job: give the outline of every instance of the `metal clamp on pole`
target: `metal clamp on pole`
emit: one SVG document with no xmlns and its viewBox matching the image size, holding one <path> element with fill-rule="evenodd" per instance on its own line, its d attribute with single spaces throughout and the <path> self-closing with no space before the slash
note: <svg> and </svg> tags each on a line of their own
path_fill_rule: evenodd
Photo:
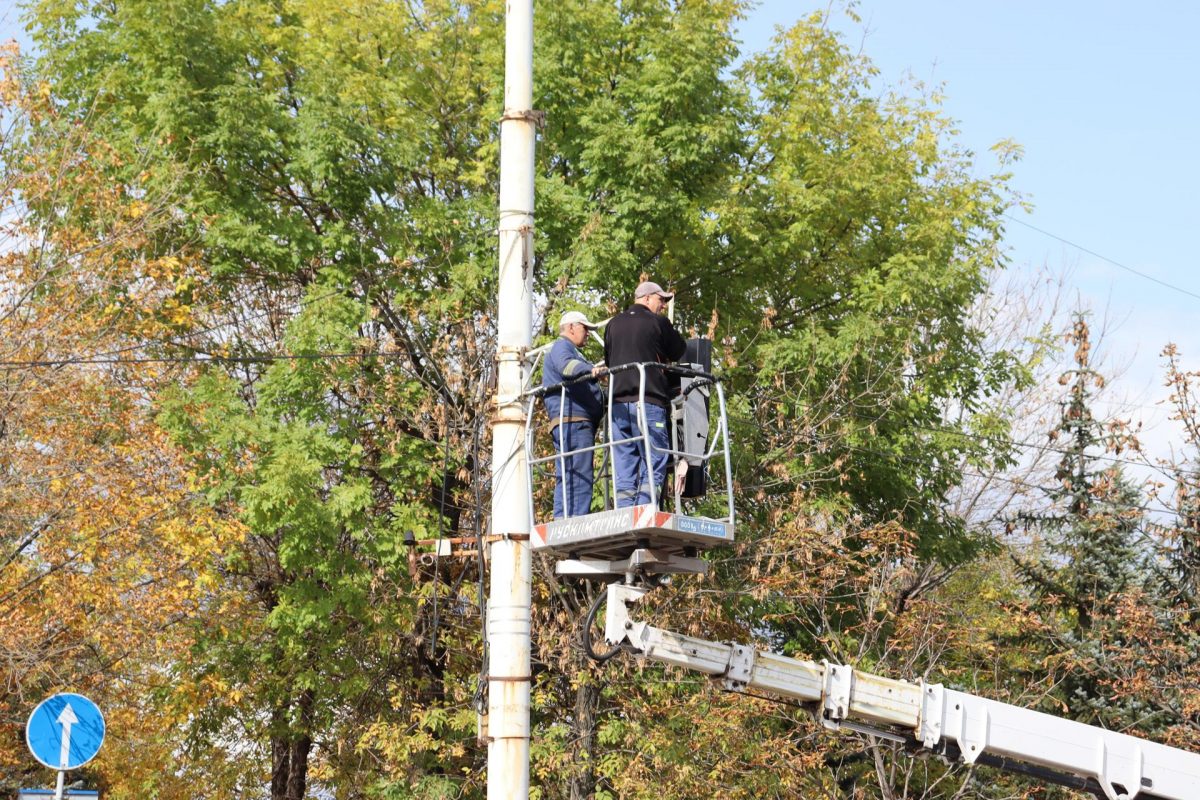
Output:
<svg viewBox="0 0 1200 800">
<path fill-rule="evenodd" d="M 531 405 L 529 400 L 521 390 L 511 394 L 503 393 L 499 388 L 493 399 L 493 422 L 505 422 L 524 425 L 527 409 Z M 508 366 L 516 366 L 520 373 L 520 381 L 515 385 L 523 387 L 527 378 L 529 348 L 523 345 L 500 345 L 497 350 L 495 358 L 498 370 Z"/>
<path fill-rule="evenodd" d="M 539 130 L 545 128 L 546 116 L 546 112 L 541 110 L 518 110 L 506 109 L 500 118 L 499 122 L 510 121 L 521 121 L 532 122 Z"/>
</svg>

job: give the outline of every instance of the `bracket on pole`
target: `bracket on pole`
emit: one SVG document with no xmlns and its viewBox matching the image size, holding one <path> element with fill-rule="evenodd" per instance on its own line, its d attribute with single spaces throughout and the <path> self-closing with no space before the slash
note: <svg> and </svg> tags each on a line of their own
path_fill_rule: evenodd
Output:
<svg viewBox="0 0 1200 800">
<path fill-rule="evenodd" d="M 526 355 L 529 348 L 524 345 L 502 345 L 497 349 L 496 356 L 497 363 L 508 362 L 518 362 L 523 363 L 526 359 Z"/>
<path fill-rule="evenodd" d="M 522 261 L 522 276 L 523 280 L 528 280 L 533 266 L 533 227 L 530 225 L 523 225 L 518 229 L 521 235 L 522 249 L 521 259 Z"/>
<path fill-rule="evenodd" d="M 537 110 L 516 110 L 506 109 L 501 117 L 499 121 L 502 123 L 506 121 L 523 121 L 532 122 L 539 130 L 544 128 L 546 119 L 546 112 Z"/>
</svg>

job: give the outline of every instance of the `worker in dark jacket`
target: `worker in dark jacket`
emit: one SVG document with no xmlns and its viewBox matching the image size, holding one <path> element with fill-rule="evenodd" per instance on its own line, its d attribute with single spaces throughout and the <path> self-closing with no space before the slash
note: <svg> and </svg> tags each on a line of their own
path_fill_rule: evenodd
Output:
<svg viewBox="0 0 1200 800">
<path fill-rule="evenodd" d="M 552 437 L 560 457 L 555 460 L 554 519 L 585 514 L 590 512 L 593 483 L 593 450 L 596 429 L 604 413 L 604 399 L 595 379 L 590 379 L 548 392 L 543 399 L 550 419 Z M 549 349 L 543 368 L 543 386 L 553 386 L 586 375 L 596 376 L 602 371 L 586 360 L 580 351 L 589 331 L 597 328 L 581 312 L 573 311 L 562 315 L 559 327 L 560 336 Z"/>
<path fill-rule="evenodd" d="M 668 421 L 670 398 L 667 377 L 663 370 L 653 365 L 644 368 L 644 388 L 640 383 L 639 370 L 618 371 L 611 376 L 613 401 L 611 418 L 617 507 L 639 505 L 651 502 L 651 485 L 657 493 L 663 485 L 670 459 L 667 451 L 670 447 Z M 677 362 L 685 353 L 686 343 L 667 318 L 660 314 L 675 294 L 663 290 L 657 283 L 646 281 L 637 286 L 633 305 L 610 320 L 605 331 L 605 360 L 609 369 L 633 363 L 666 364 Z M 639 400 L 647 427 L 644 439 L 639 417 Z M 645 438 L 649 439 L 649 453 L 645 447 Z"/>
</svg>

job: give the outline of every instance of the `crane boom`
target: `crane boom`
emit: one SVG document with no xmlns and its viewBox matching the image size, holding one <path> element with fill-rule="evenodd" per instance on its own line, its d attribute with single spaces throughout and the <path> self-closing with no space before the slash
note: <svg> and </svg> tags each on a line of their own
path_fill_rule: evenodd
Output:
<svg viewBox="0 0 1200 800">
<path fill-rule="evenodd" d="M 631 609 L 650 588 L 611 583 L 608 588 L 605 636 L 610 645 L 619 645 L 644 658 L 689 669 L 722 680 L 726 688 L 737 691 L 753 688 L 809 705 L 822 723 L 831 728 L 845 728 L 903 742 L 970 764 L 982 764 L 1033 775 L 1049 781 L 1088 790 L 1109 800 L 1193 800 L 1200 797 L 1200 755 L 1119 733 L 920 681 L 915 683 L 872 675 L 843 665 L 802 661 L 740 645 L 709 641 L 656 628 L 631 617 Z"/>
</svg>

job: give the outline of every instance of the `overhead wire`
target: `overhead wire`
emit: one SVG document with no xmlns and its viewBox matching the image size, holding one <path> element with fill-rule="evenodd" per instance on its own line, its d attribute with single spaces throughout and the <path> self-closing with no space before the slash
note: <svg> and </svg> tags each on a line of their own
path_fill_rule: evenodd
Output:
<svg viewBox="0 0 1200 800">
<path fill-rule="evenodd" d="M 483 519 L 482 490 L 481 438 L 483 424 L 481 419 L 477 414 L 472 434 L 472 480 L 474 492 L 475 508 L 473 523 L 477 546 L 476 552 L 477 564 L 477 599 L 480 621 L 480 637 L 483 644 L 481 651 L 480 668 L 477 679 L 476 693 L 474 698 L 476 710 L 482 728 L 482 717 L 486 709 L 486 692 L 490 658 L 487 633 L 487 615 L 485 581 L 486 563 L 484 552 L 482 528 Z M 490 362 L 485 361 L 480 376 L 481 401 L 490 387 Z"/>
<path fill-rule="evenodd" d="M 103 358 L 82 357 L 21 361 L 0 361 L 0 369 L 55 367 L 70 365 L 112 365 L 158 363 L 203 364 L 254 364 L 295 361 L 350 360 L 402 357 L 401 353 L 328 351 L 324 352 L 289 354 L 269 354 L 242 356 L 227 356 L 205 355 L 190 357 Z M 999 439 L 956 429 L 914 424 L 908 424 L 907 428 L 941 434 L 950 435 L 982 443 L 993 443 L 1066 455 L 1073 454 L 1073 451 L 1038 442 Z M 1095 454 L 1088 457 L 1107 462 L 1145 468 L 1164 469 L 1160 465 L 1104 454 Z M 1200 474 L 1200 470 L 1179 470 L 1167 467 L 1174 474 Z"/>
<path fill-rule="evenodd" d="M 1004 216 L 1008 219 L 1032 230 L 1063 243 L 1080 251 L 1104 261 L 1125 271 L 1149 281 L 1192 298 L 1200 300 L 1200 294 L 1162 280 L 1143 272 L 1065 238 L 1005 212 Z"/>
<path fill-rule="evenodd" d="M 903 426 L 907 429 L 949 435 L 970 440 L 978 443 L 1008 446 L 1062 455 L 1075 455 L 1076 451 L 1036 441 L 1007 439 L 1003 437 L 994 437 L 955 429 L 912 423 L 907 423 Z M 1088 453 L 1086 458 L 1117 464 L 1143 468 L 1156 469 L 1164 474 L 1200 476 L 1200 470 L 1186 470 L 1167 465 L 1158 465 L 1145 461 L 1140 461 L 1107 454 Z M 851 412 L 842 416 L 849 416 L 864 422 L 881 422 L 886 417 L 859 415 Z M 809 434 L 813 439 L 836 440 L 834 435 Z M 730 415 L 742 422 L 749 423 L 753 421 L 749 416 Z"/>
<path fill-rule="evenodd" d="M 95 356 L 20 361 L 16 360 L 0 361 L 0 368 L 9 369 L 84 365 L 156 363 L 226 363 L 239 364 L 346 359 L 384 358 L 393 355 L 386 353 L 340 352 L 324 352 L 300 354 L 271 354 L 247 356 L 220 356 L 204 354 L 190 357 L 159 357 L 129 358 L 111 357 L 116 354 L 167 345 L 187 346 L 180 342 L 168 340 L 130 346 Z M 1160 280 L 1044 229 L 1007 214 L 1008 219 L 1103 260 L 1131 273 L 1199 300 L 1200 295 Z M 1031 449 L 1044 453 L 1072 454 L 1074 452 L 1042 443 L 1010 440 L 1003 443 L 1015 447 Z M 928 432 L 950 435 L 981 442 L 986 438 L 959 430 L 922 426 L 911 426 Z M 1095 460 L 1140 467 L 1153 467 L 1148 463 L 1106 455 L 1090 455 Z M 980 477 L 989 477 L 1032 488 L 1038 488 L 1029 484 L 1000 476 L 986 476 L 976 473 Z M 190 334 L 209 332 L 236 323 L 225 322 Z M 337 291 L 306 301 L 304 305 L 335 295 Z M 857 451 L 876 455 L 889 455 L 855 446 Z M 1146 506 L 1137 506 L 1141 511 L 1170 511 Z M 268 310 L 255 316 L 262 316 L 272 312 Z M 1200 474 L 1186 470 L 1184 474 Z"/>
<path fill-rule="evenodd" d="M 869 448 L 860 445 L 838 442 L 841 447 L 861 454 L 897 460 L 904 463 L 919 465 L 926 465 L 925 461 L 908 455 Z M 998 475 L 989 475 L 964 468 L 963 473 L 976 477 L 1017 484 L 1026 488 L 1044 491 L 1045 487 Z M 1166 507 L 1155 508 L 1150 506 L 1125 504 L 1116 504 L 1152 513 L 1174 513 L 1174 510 Z M 1045 448 L 1051 452 L 1074 455 L 1073 451 L 1062 450 L 1053 448 Z M 836 440 L 831 434 L 826 436 L 818 436 L 814 435 L 813 439 Z M 1102 456 L 1088 454 L 1086 458 L 1101 460 Z M 1183 474 L 1200 475 L 1200 472 L 1185 470 Z M 1148 466 L 1139 462 L 1126 462 L 1138 466 Z M 952 430 L 948 429 L 941 432 L 956 433 Z M 972 439 L 971 434 L 961 434 Z"/>
<path fill-rule="evenodd" d="M 10 360 L 0 361 L 0 367 L 5 369 L 46 367 L 72 365 L 104 365 L 148 363 L 268 363 L 276 361 L 296 360 L 355 359 L 390 356 L 383 353 L 356 353 L 334 352 L 302 354 L 272 354 L 252 356 L 223 356 L 203 355 L 192 357 L 153 357 L 129 359 L 108 357 L 114 354 L 172 344 L 183 346 L 181 342 L 168 340 L 131 346 L 94 356 L 22 361 Z M 1157 279 L 1058 235 L 1006 213 L 1010 220 L 1069 245 L 1155 283 L 1198 299 L 1200 295 Z M 1042 452 L 1067 453 L 1067 451 L 1037 443 L 1009 441 L 1012 446 L 1038 449 Z M 913 426 L 933 432 L 949 434 L 981 441 L 981 437 L 954 430 Z M 1110 456 L 1097 456 L 1097 458 L 1115 463 L 1144 467 L 1153 465 Z M 335 291 L 301 303 L 301 308 L 339 293 Z M 233 323 L 226 322 L 189 334 L 194 335 L 212 331 Z M 271 312 L 267 310 L 255 316 L 262 316 Z"/>
<path fill-rule="evenodd" d="M 182 363 L 268 363 L 276 361 L 299 361 L 304 360 L 388 358 L 399 354 L 385 353 L 361 353 L 326 352 L 305 354 L 275 354 L 262 356 L 190 358 L 102 359 L 78 359 L 50 360 L 39 362 L 21 362 L 20 366 L 111 363 L 159 363 L 163 362 Z M 952 436 L 983 443 L 995 443 L 1047 453 L 1063 455 L 1075 455 L 1076 451 L 1055 447 L 1045 443 L 1018 440 L 996 441 L 992 438 L 959 430 L 932 426 L 910 425 L 911 429 Z M 1200 476 L 1200 470 L 1187 470 L 1162 466 L 1106 454 L 1087 454 L 1088 459 L 1114 464 L 1156 469 L 1168 476 Z M 916 459 L 854 445 L 844 445 L 849 449 L 869 455 L 900 458 L 908 463 L 918 463 Z M 1033 485 L 996 475 L 966 472 L 975 476 L 999 480 L 1028 488 L 1040 488 Z M 1167 507 L 1137 506 L 1140 510 L 1157 513 L 1174 513 Z M 11 367 L 15 362 L 0 362 L 0 367 Z M 814 438 L 834 439 L 830 436 Z M 441 507 L 444 514 L 444 496 Z M 513 452 L 506 461 L 515 457 Z M 476 440 L 474 447 L 479 448 Z"/>
<path fill-rule="evenodd" d="M 264 309 L 256 313 L 250 314 L 235 320 L 228 320 L 163 340 L 132 344 L 124 347 L 102 351 L 85 356 L 73 356 L 63 360 L 65 364 L 111 363 L 125 363 L 120 361 L 110 361 L 106 359 L 126 353 L 157 347 L 189 347 L 183 339 L 204 335 L 234 325 L 243 324 L 275 313 L 278 309 Z M 305 309 L 319 302 L 341 294 L 341 290 L 333 290 L 315 297 L 303 299 L 297 304 L 299 310 Z M 0 366 L 46 366 L 38 361 L 9 361 L 0 362 Z"/>
<path fill-rule="evenodd" d="M 349 360 L 398 357 L 400 353 L 364 352 L 347 352 L 333 351 L 295 354 L 271 354 L 244 356 L 225 356 L 202 354 L 189 357 L 170 357 L 114 358 L 65 357 L 60 359 L 17 361 L 0 361 L 0 369 L 17 369 L 55 367 L 78 365 L 114 365 L 168 363 L 189 364 L 251 364 L 290 361 Z"/>
<path fill-rule="evenodd" d="M 866 455 L 897 460 L 901 462 L 922 465 L 927 463 L 919 459 L 909 456 L 877 450 L 855 445 L 845 444 L 844 448 Z M 964 469 L 964 474 L 985 479 L 996 480 L 1032 490 L 1041 491 L 1047 491 L 1045 486 L 1030 483 L 996 474 L 991 475 Z M 1174 514 L 1176 510 L 1163 506 L 1155 507 L 1150 505 L 1126 503 L 1106 500 L 1105 503 L 1114 507 L 1153 513 Z"/>
<path fill-rule="evenodd" d="M 1024 440 L 1000 439 L 1000 444 L 1021 448 L 1037 450 L 1042 453 L 1054 453 L 1062 455 L 1077 455 L 1078 451 L 1052 446 L 1048 444 Z M 988 437 L 949 428 L 917 425 L 908 425 L 911 429 L 966 438 L 978 442 L 990 441 Z M 1117 464 L 1137 467 L 1162 469 L 1156 465 L 1147 462 L 1134 460 L 1106 454 L 1087 454 L 1086 458 Z M 1189 471 L 1182 471 L 1188 474 L 1200 475 L 1200 471 Z"/>
</svg>

